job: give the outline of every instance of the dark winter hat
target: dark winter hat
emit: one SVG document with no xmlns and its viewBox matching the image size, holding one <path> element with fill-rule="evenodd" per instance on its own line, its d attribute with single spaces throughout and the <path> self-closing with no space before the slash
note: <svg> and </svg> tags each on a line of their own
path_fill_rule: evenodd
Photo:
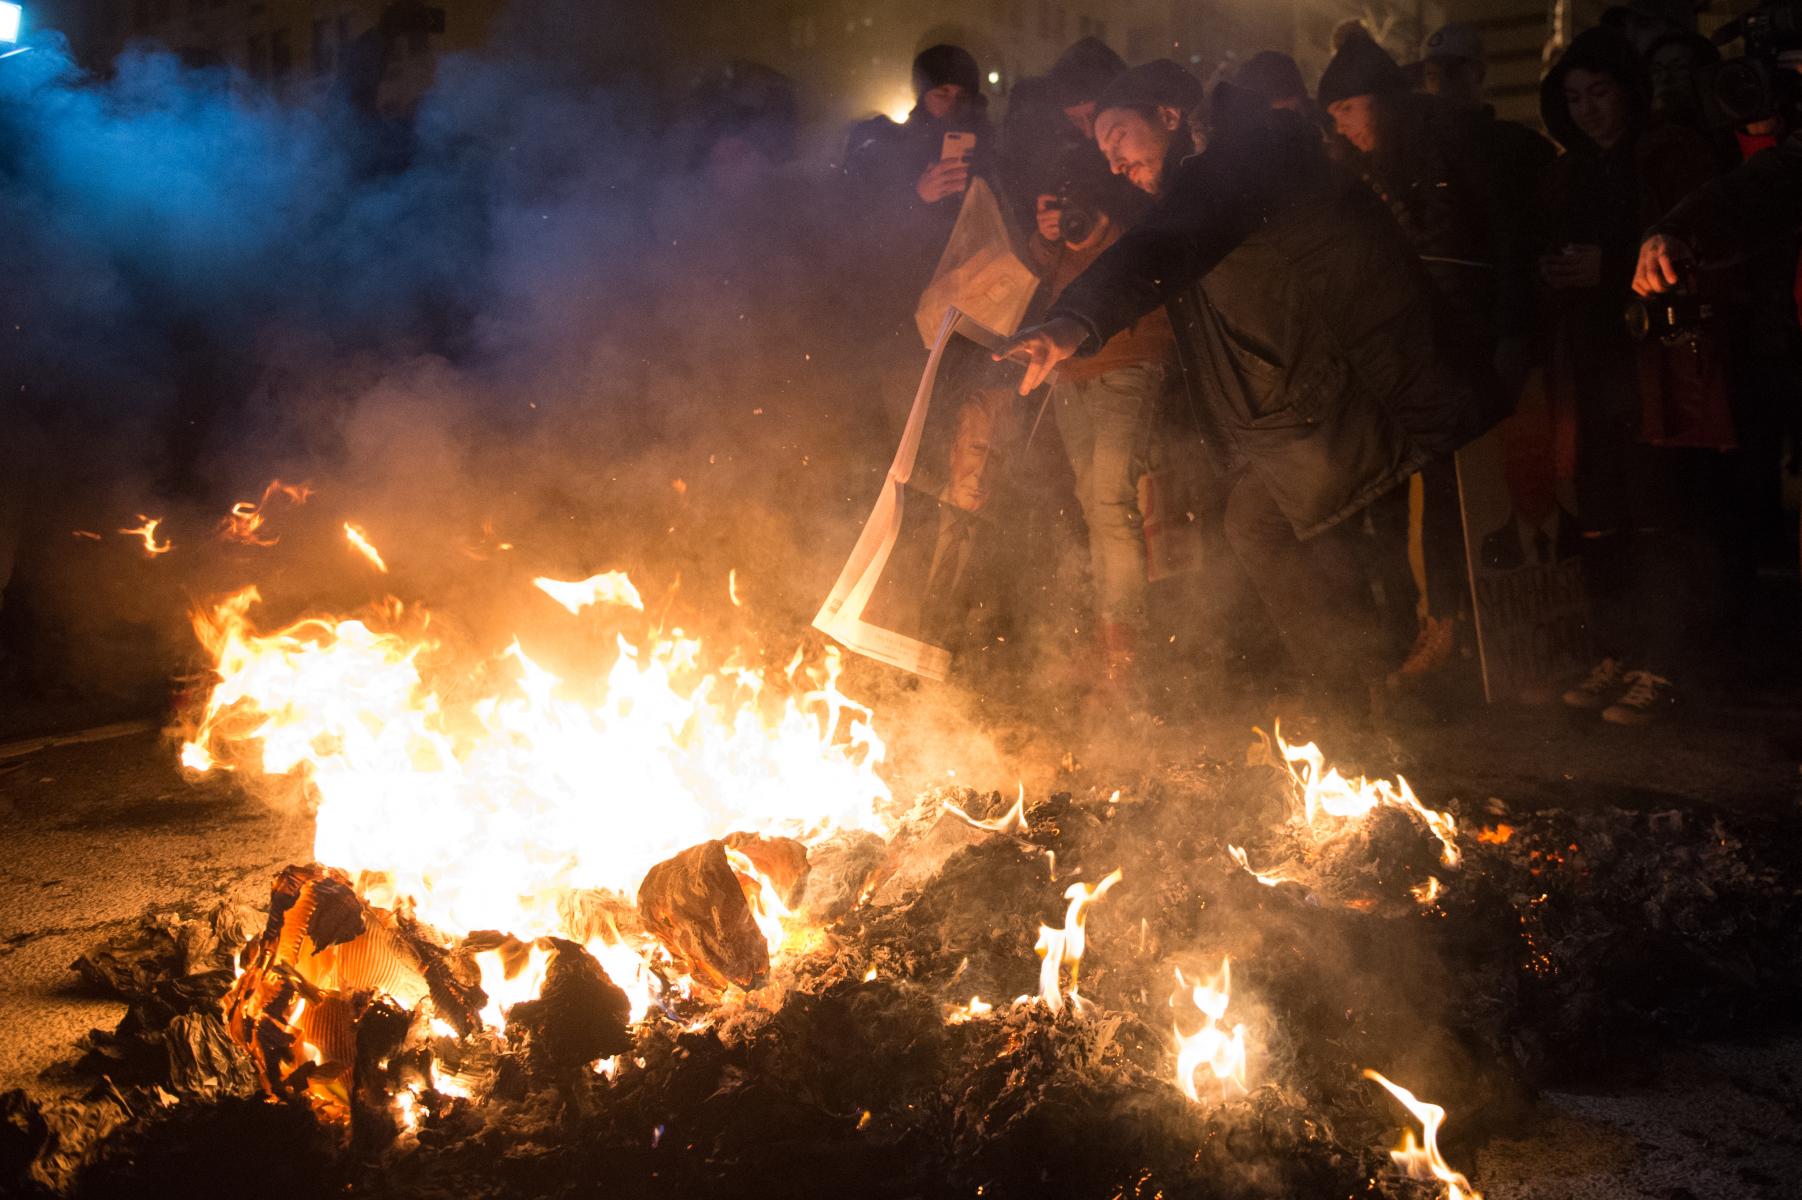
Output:
<svg viewBox="0 0 1802 1200">
<path fill-rule="evenodd" d="M 1172 107 L 1187 112 L 1199 106 L 1205 97 L 1205 91 L 1201 83 L 1181 65 L 1169 59 L 1157 59 L 1129 69 L 1114 79 L 1102 94 L 1097 105 L 1097 112 L 1119 107 L 1136 108 Z"/>
<path fill-rule="evenodd" d="M 1318 101 L 1322 109 L 1350 97 L 1408 91 L 1406 76 L 1397 62 L 1360 28 L 1350 32 L 1322 75 L 1319 86 Z"/>
<path fill-rule="evenodd" d="M 1232 75 L 1232 83 L 1238 87 L 1256 94 L 1271 102 L 1298 97 L 1307 97 L 1308 91 L 1297 63 L 1291 56 L 1268 49 L 1253 55 Z"/>
<path fill-rule="evenodd" d="M 976 60 L 968 51 L 958 46 L 942 43 L 927 48 L 919 53 L 913 62 L 912 75 L 916 96 L 940 86 L 954 84 L 961 86 L 967 94 L 974 96 L 980 93 L 981 81 L 980 70 Z"/>
<path fill-rule="evenodd" d="M 1128 69 L 1124 60 L 1101 40 L 1093 36 L 1086 36 L 1069 47 L 1052 66 L 1048 74 L 1053 97 L 1060 107 L 1070 107 L 1098 99 L 1109 84 Z"/>
</svg>

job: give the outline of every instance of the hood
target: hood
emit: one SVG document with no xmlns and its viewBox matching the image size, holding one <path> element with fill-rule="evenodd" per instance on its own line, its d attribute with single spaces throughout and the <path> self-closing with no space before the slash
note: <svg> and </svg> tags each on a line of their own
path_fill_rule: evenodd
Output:
<svg viewBox="0 0 1802 1200">
<path fill-rule="evenodd" d="M 1540 90 L 1541 117 L 1548 132 L 1565 150 L 1596 150 L 1594 143 L 1581 133 L 1572 119 L 1564 95 L 1565 78 L 1574 68 L 1611 75 L 1626 87 L 1632 106 L 1631 130 L 1636 131 L 1643 126 L 1650 107 L 1650 78 L 1645 65 L 1628 40 L 1614 29 L 1597 27 L 1585 31 L 1576 38 L 1545 77 Z"/>
<path fill-rule="evenodd" d="M 1094 36 L 1086 36 L 1067 49 L 1052 66 L 1047 76 L 1054 99 L 1060 107 L 1071 107 L 1084 102 L 1097 100 L 1112 81 L 1127 70 L 1125 62 L 1111 48 Z"/>
</svg>

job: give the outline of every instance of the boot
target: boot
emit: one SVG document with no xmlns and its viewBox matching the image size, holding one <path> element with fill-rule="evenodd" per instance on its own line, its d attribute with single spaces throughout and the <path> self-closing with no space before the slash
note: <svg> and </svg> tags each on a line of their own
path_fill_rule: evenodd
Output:
<svg viewBox="0 0 1802 1200">
<path fill-rule="evenodd" d="M 1138 632 L 1133 626 L 1112 622 L 1102 622 L 1097 630 L 1102 652 L 1103 673 L 1108 690 L 1134 693 L 1138 680 L 1138 671 L 1136 663 Z"/>
</svg>

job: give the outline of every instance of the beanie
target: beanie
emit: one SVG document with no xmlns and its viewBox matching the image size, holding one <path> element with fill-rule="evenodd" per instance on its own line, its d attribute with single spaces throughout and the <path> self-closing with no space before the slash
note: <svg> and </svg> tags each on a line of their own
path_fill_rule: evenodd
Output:
<svg viewBox="0 0 1802 1200">
<path fill-rule="evenodd" d="M 1358 30 L 1349 35 L 1320 78 L 1318 102 L 1322 108 L 1351 97 L 1409 90 L 1406 76 L 1396 61 L 1365 32 Z"/>
<path fill-rule="evenodd" d="M 1098 99 L 1109 83 L 1127 70 L 1125 62 L 1103 42 L 1094 36 L 1086 36 L 1069 47 L 1052 66 L 1048 74 L 1053 97 L 1059 106 L 1067 108 Z"/>
<path fill-rule="evenodd" d="M 980 93 L 980 70 L 974 57 L 965 49 L 951 44 L 937 44 L 920 52 L 913 61 L 912 76 L 916 94 L 920 95 L 939 86 L 954 84 L 961 86 L 967 94 L 974 96 Z"/>
<path fill-rule="evenodd" d="M 1296 61 L 1290 56 L 1277 51 L 1266 50 L 1253 55 L 1232 75 L 1232 84 L 1272 102 L 1297 97 L 1307 97 L 1308 91 Z"/>
</svg>

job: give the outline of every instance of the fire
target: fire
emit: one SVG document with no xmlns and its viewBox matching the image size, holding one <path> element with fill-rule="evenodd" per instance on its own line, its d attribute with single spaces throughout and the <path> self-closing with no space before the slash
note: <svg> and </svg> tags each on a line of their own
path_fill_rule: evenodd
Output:
<svg viewBox="0 0 1802 1200">
<path fill-rule="evenodd" d="M 174 547 L 173 542 L 166 539 L 159 542 L 157 538 L 157 530 L 162 522 L 162 518 L 154 518 L 138 513 L 137 519 L 141 524 L 136 528 L 121 528 L 118 532 L 123 535 L 140 538 L 147 556 L 154 558 L 171 551 Z"/>
<path fill-rule="evenodd" d="M 994 1005 L 982 1000 L 979 995 L 972 995 L 968 1004 L 951 1008 L 946 1017 L 947 1024 L 960 1024 L 992 1013 Z"/>
<path fill-rule="evenodd" d="M 1429 876 L 1424 883 L 1410 888 L 1410 893 L 1417 902 L 1424 906 L 1431 905 L 1436 902 L 1442 891 L 1442 885 L 1436 876 Z"/>
<path fill-rule="evenodd" d="M 1284 882 L 1288 882 L 1287 878 L 1277 874 L 1257 872 L 1250 866 L 1247 853 L 1243 848 L 1228 844 L 1227 849 L 1234 862 L 1254 878 L 1259 884 L 1269 887 L 1275 887 Z"/>
<path fill-rule="evenodd" d="M 1102 898 L 1124 876 L 1118 867 L 1094 886 L 1074 882 L 1064 893 L 1069 902 L 1064 927 L 1056 930 L 1042 924 L 1035 949 L 1042 959 L 1039 983 L 1039 998 L 1054 1012 L 1062 1011 L 1065 996 L 1061 984 L 1061 967 L 1067 963 L 1070 968 L 1070 996 L 1080 1005 L 1077 989 L 1080 963 L 1086 948 L 1085 920 L 1087 907 Z"/>
<path fill-rule="evenodd" d="M 1501 823 L 1494 826 L 1486 826 L 1479 829 L 1476 834 L 1476 840 L 1480 843 L 1497 845 L 1506 844 L 1511 838 L 1514 832 L 1514 827 L 1505 823 Z"/>
<path fill-rule="evenodd" d="M 1219 974 L 1205 981 L 1191 985 L 1178 968 L 1175 972 L 1177 991 L 1170 1000 L 1173 1006 L 1184 998 L 1201 1014 L 1202 1022 L 1194 1033 L 1184 1034 L 1180 1020 L 1174 1027 L 1177 1052 L 1177 1084 L 1189 1099 L 1201 1102 L 1196 1076 L 1206 1067 L 1220 1085 L 1223 1097 L 1235 1090 L 1242 1095 L 1247 1089 L 1247 1054 L 1245 1025 L 1236 1023 L 1229 1034 L 1220 1024 L 1230 1003 L 1230 958 L 1223 957 Z"/>
<path fill-rule="evenodd" d="M 640 645 L 618 634 L 617 656 L 603 676 L 565 678 L 530 658 L 518 644 L 493 657 L 456 655 L 426 613 L 391 600 L 356 618 L 310 617 L 270 633 L 257 629 L 250 615 L 260 596 L 250 587 L 195 617 L 195 629 L 220 678 L 180 756 L 190 770 L 232 769 L 302 782 L 316 813 L 315 858 L 346 870 L 372 902 L 389 906 L 409 898 L 419 918 L 449 934 L 501 929 L 524 941 L 555 934 L 585 941 L 590 931 L 566 929 L 557 901 L 580 889 L 602 889 L 632 895 L 648 867 L 693 845 L 737 831 L 815 839 L 842 828 L 889 833 L 880 809 L 890 793 L 877 773 L 885 752 L 868 710 L 839 692 L 840 658 L 834 649 L 787 680 L 730 661 L 710 668 L 701 643 L 678 632 Z M 618 984 L 628 987 L 619 954 L 601 961 Z M 648 1006 L 648 993 L 634 993 L 635 1008 Z M 781 919 L 765 898 L 764 919 Z"/>
<path fill-rule="evenodd" d="M 746 894 L 753 920 L 764 937 L 772 958 L 781 951 L 788 937 L 786 923 L 794 915 L 780 897 L 774 884 L 767 875 L 757 869 L 748 856 L 738 850 L 728 847 L 724 854 Z"/>
<path fill-rule="evenodd" d="M 348 542 L 374 566 L 380 573 L 388 573 L 388 568 L 383 558 L 368 537 L 364 530 L 348 521 L 342 526 Z"/>
<path fill-rule="evenodd" d="M 574 615 L 584 608 L 599 604 L 622 606 L 642 612 L 644 607 L 640 594 L 624 571 L 597 574 L 579 582 L 567 582 L 541 577 L 534 579 L 534 585 Z"/>
<path fill-rule="evenodd" d="M 221 539 L 258 547 L 271 547 L 280 540 L 276 537 L 263 537 L 260 533 L 266 521 L 268 504 L 277 497 L 284 497 L 293 505 L 303 505 L 313 493 L 308 484 L 285 484 L 278 478 L 268 484 L 258 501 L 237 501 L 221 523 L 219 531 Z"/>
<path fill-rule="evenodd" d="M 742 602 L 739 595 L 736 567 L 728 571 L 728 595 L 733 607 L 742 607 Z"/>
<path fill-rule="evenodd" d="M 1025 834 L 1030 830 L 1024 814 L 1024 788 L 1021 784 L 1014 805 L 1000 817 L 987 820 L 977 820 L 956 803 L 948 800 L 943 803 L 943 809 L 976 829 L 1009 834 Z"/>
<path fill-rule="evenodd" d="M 1424 1143 L 1417 1143 L 1412 1129 L 1404 1130 L 1403 1144 L 1391 1153 L 1391 1159 L 1413 1179 L 1425 1181 L 1437 1180 L 1445 1186 L 1445 1200 L 1482 1200 L 1481 1194 L 1474 1189 L 1464 1175 L 1452 1169 L 1440 1153 L 1437 1144 L 1437 1135 L 1446 1115 L 1445 1108 L 1418 1100 L 1409 1090 L 1392 1082 L 1374 1070 L 1365 1069 L 1362 1076 L 1379 1084 L 1398 1100 L 1422 1126 Z"/>
<path fill-rule="evenodd" d="M 1317 831 L 1324 817 L 1342 822 L 1360 820 L 1380 805 L 1402 808 L 1424 823 L 1442 845 L 1441 859 L 1447 867 L 1456 866 L 1461 858 L 1455 842 L 1456 822 L 1450 813 L 1433 811 L 1421 804 L 1404 778 L 1394 780 L 1346 779 L 1337 768 L 1326 768 L 1323 754 L 1314 743 L 1292 746 L 1280 737 L 1280 727 L 1272 737 L 1288 774 L 1300 794 L 1303 808 L 1298 822 Z"/>
</svg>

